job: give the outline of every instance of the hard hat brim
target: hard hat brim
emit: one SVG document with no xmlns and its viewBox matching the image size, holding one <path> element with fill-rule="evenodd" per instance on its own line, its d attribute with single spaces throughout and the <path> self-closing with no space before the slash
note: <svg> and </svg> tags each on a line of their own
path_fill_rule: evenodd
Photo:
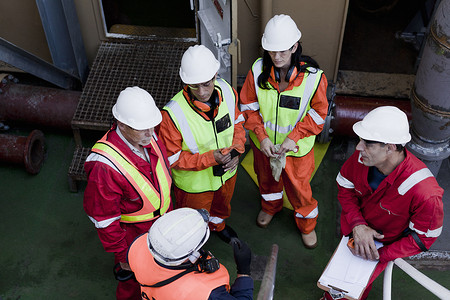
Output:
<svg viewBox="0 0 450 300">
<path fill-rule="evenodd" d="M 395 140 L 390 139 L 386 137 L 375 136 L 372 132 L 364 128 L 362 121 L 358 121 L 352 126 L 353 130 L 357 136 L 363 139 L 371 141 L 375 141 L 387 144 L 400 144 L 404 145 L 410 141 L 411 140 L 411 136 L 409 133 L 406 135 Z"/>
</svg>

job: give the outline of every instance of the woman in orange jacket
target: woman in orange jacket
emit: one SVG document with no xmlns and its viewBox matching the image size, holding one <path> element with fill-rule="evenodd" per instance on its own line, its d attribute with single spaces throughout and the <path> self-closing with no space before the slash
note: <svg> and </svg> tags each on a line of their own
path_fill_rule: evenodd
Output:
<svg viewBox="0 0 450 300">
<path fill-rule="evenodd" d="M 317 247 L 317 237 L 314 229 L 318 215 L 318 205 L 312 194 L 309 182 L 314 168 L 314 159 L 313 148 L 315 137 L 322 130 L 328 107 L 328 102 L 326 97 L 327 79 L 315 61 L 309 57 L 302 55 L 302 48 L 299 42 L 301 34 L 293 20 L 288 15 L 276 15 L 267 23 L 261 44 L 265 51 L 263 57 L 256 60 L 248 74 L 240 94 L 241 98 L 241 110 L 246 117 L 245 127 L 250 131 L 251 145 L 254 152 L 254 168 L 258 178 L 262 208 L 257 218 L 257 226 L 267 227 L 275 214 L 282 209 L 283 203 L 282 197 L 284 188 L 288 198 L 295 211 L 295 218 L 297 226 L 301 232 L 303 243 L 308 248 Z M 275 159 L 286 155 L 286 163 L 278 182 L 273 178 L 269 159 Z"/>
</svg>

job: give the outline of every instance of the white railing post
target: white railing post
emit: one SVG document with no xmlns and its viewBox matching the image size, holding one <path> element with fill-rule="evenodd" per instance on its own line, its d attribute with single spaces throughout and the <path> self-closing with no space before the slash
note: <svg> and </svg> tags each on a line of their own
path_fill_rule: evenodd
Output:
<svg viewBox="0 0 450 300">
<path fill-rule="evenodd" d="M 392 271 L 394 263 L 396 265 L 413 279 L 439 298 L 442 299 L 450 299 L 450 291 L 446 288 L 428 277 L 416 269 L 408 263 L 401 258 L 397 258 L 392 262 L 391 260 L 388 264 L 385 270 L 383 285 L 383 300 L 391 300 Z"/>
<path fill-rule="evenodd" d="M 441 299 L 450 299 L 450 291 L 446 288 L 439 284 L 422 273 L 416 269 L 408 263 L 400 258 L 394 260 L 395 264 L 412 278 L 428 290 Z"/>
<path fill-rule="evenodd" d="M 391 300 L 391 296 L 392 278 L 392 274 L 394 263 L 393 261 L 389 261 L 385 270 L 384 269 L 383 288 L 383 300 Z"/>
</svg>

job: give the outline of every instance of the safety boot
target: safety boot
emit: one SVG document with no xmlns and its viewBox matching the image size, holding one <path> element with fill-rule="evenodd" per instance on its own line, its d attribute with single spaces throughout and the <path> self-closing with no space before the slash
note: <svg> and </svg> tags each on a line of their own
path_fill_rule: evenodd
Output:
<svg viewBox="0 0 450 300">
<path fill-rule="evenodd" d="M 313 248 L 317 247 L 317 236 L 315 230 L 313 230 L 313 231 L 307 234 L 301 233 L 303 243 L 305 247 L 309 249 L 315 249 Z"/>
<path fill-rule="evenodd" d="M 271 221 L 273 217 L 274 216 L 267 213 L 262 210 L 261 210 L 258 215 L 256 222 L 258 226 L 262 228 L 266 228 L 269 224 Z"/>
</svg>

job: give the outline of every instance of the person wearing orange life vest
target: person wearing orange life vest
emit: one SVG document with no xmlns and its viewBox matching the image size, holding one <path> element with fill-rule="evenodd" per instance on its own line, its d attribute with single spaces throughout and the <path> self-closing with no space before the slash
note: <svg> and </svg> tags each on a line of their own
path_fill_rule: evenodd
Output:
<svg viewBox="0 0 450 300">
<path fill-rule="evenodd" d="M 200 300 L 253 299 L 253 280 L 250 276 L 251 258 L 251 250 L 244 242 L 233 236 L 231 243 L 233 247 L 235 261 L 237 266 L 237 277 L 230 289 L 228 270 L 211 254 L 201 248 L 207 242 L 210 232 L 208 224 L 209 220 L 209 213 L 204 209 L 194 209 L 185 207 L 173 210 L 159 218 L 150 229 L 148 233 L 142 235 L 135 240 L 130 247 L 128 254 L 128 262 L 141 286 L 142 292 L 142 299 L 167 300 L 188 300 L 193 299 Z"/>
<path fill-rule="evenodd" d="M 256 60 L 248 74 L 241 91 L 241 109 L 246 119 L 244 126 L 248 129 L 254 156 L 254 169 L 258 180 L 261 197 L 261 209 L 257 217 L 257 225 L 264 228 L 268 226 L 274 215 L 283 208 L 283 187 L 289 201 L 294 208 L 296 224 L 301 233 L 302 241 L 306 248 L 314 248 L 318 245 L 315 229 L 318 216 L 318 203 L 313 197 L 309 182 L 314 168 L 314 158 L 313 147 L 316 135 L 321 132 L 328 109 L 328 103 L 326 95 L 327 81 L 323 72 L 312 58 L 302 55 L 302 48 L 300 43 L 301 33 L 289 15 L 276 15 L 268 21 L 261 41 L 264 52 L 263 57 Z M 286 155 L 286 162 L 279 181 L 274 180 L 269 160 Z"/>
<path fill-rule="evenodd" d="M 425 164 L 403 147 L 411 140 L 407 115 L 395 106 L 382 106 L 372 110 L 360 121 L 353 125 L 353 131 L 359 136 L 360 140 L 353 155 L 345 162 L 336 178 L 338 189 L 338 200 L 342 207 L 340 227 L 342 235 L 354 237 L 354 246 L 349 248 L 352 254 L 367 260 L 379 261 L 361 298 L 367 298 L 373 282 L 386 267 L 388 262 L 400 258 L 412 256 L 428 250 L 442 232 L 443 227 L 443 190 Z M 340 299 L 338 295 L 325 294 L 322 299 Z M 374 240 L 380 241 L 384 245 L 377 249 Z"/>
<path fill-rule="evenodd" d="M 171 176 L 165 147 L 154 132 L 154 127 L 161 123 L 161 114 L 152 97 L 148 92 L 138 87 L 128 87 L 121 92 L 112 110 L 113 115 L 116 121 L 110 130 L 95 144 L 85 162 L 85 169 L 88 180 L 84 195 L 84 210 L 97 229 L 98 235 L 105 250 L 114 253 L 116 265 L 114 269 L 116 277 L 119 281 L 116 292 L 117 299 L 140 299 L 140 286 L 134 278 L 127 262 L 126 256 L 129 246 L 136 237 L 148 230 L 157 218 L 172 209 L 171 196 Z"/>
<path fill-rule="evenodd" d="M 166 146 L 172 170 L 174 185 L 174 196 L 176 200 L 177 207 L 203 208 L 208 210 L 211 216 L 209 225 L 211 230 L 217 233 L 220 238 L 228 243 L 233 236 L 238 236 L 230 226 L 225 224 L 225 220 L 230 216 L 231 210 L 230 202 L 234 191 L 240 154 L 245 151 L 245 131 L 243 127 L 244 118 L 237 105 L 238 99 L 236 91 L 224 80 L 217 76 L 220 64 L 211 51 L 202 45 L 196 45 L 186 49 L 181 61 L 180 76 L 186 86 L 167 103 L 162 111 L 162 120 L 158 134 Z"/>
</svg>

